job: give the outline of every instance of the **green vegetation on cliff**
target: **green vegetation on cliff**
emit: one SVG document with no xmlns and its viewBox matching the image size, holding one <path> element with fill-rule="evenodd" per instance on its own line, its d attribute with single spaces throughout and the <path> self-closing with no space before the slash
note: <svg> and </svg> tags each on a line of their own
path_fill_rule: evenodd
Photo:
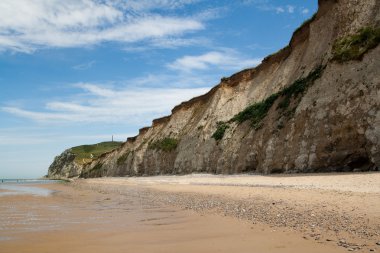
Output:
<svg viewBox="0 0 380 253">
<path fill-rule="evenodd" d="M 121 155 L 117 160 L 117 165 L 119 166 L 123 164 L 127 159 L 130 153 L 134 153 L 132 152 L 128 150 L 128 151 Z"/>
<path fill-rule="evenodd" d="M 241 123 L 245 121 L 250 120 L 254 128 L 257 128 L 262 120 L 264 119 L 267 114 L 267 113 L 271 107 L 278 97 L 280 95 L 278 93 L 274 94 L 273 94 L 266 99 L 260 102 L 256 103 L 253 104 L 247 107 L 242 111 L 234 116 L 231 120 L 231 121 Z"/>
<path fill-rule="evenodd" d="M 367 27 L 360 29 L 356 34 L 349 35 L 339 39 L 334 43 L 333 48 L 333 59 L 339 62 L 343 62 L 351 60 L 360 60 L 365 53 L 369 50 L 376 47 L 380 42 L 380 28 Z"/>
<path fill-rule="evenodd" d="M 167 137 L 159 140 L 157 140 L 149 144 L 148 148 L 151 149 L 157 150 L 161 150 L 165 152 L 169 152 L 175 150 L 177 147 L 179 141 L 178 140 L 174 138 Z"/>
<path fill-rule="evenodd" d="M 219 121 L 218 123 L 217 121 L 217 129 L 213 135 L 211 136 L 216 140 L 220 140 L 222 139 L 227 128 L 229 128 L 229 127 L 228 123 Z"/>
<path fill-rule="evenodd" d="M 304 93 L 321 75 L 324 68 L 323 66 L 319 66 L 311 72 L 306 77 L 298 79 L 289 86 L 274 94 L 273 94 L 264 100 L 250 105 L 230 119 L 229 123 L 230 122 L 236 122 L 239 124 L 249 120 L 251 122 L 251 126 L 255 129 L 261 128 L 262 121 L 266 116 L 268 112 L 276 101 L 280 98 L 280 100 L 276 109 L 280 111 L 280 116 L 285 116 L 290 117 L 297 107 L 301 97 L 298 96 Z M 229 127 L 228 122 L 218 122 L 217 129 L 212 136 L 213 139 L 219 140 L 223 138 L 225 132 Z"/>
<path fill-rule="evenodd" d="M 71 148 L 70 151 L 72 153 L 76 156 L 74 161 L 79 164 L 82 164 L 90 162 L 94 159 L 98 158 L 99 156 L 103 154 L 111 151 L 121 146 L 122 142 L 104 142 L 100 143 L 91 145 L 83 145 Z"/>
<path fill-rule="evenodd" d="M 319 66 L 311 72 L 306 77 L 298 79 L 289 86 L 283 89 L 275 95 L 281 99 L 276 109 L 280 109 L 282 114 L 286 116 L 291 116 L 291 112 L 294 112 L 300 101 L 299 95 L 304 93 L 314 82 L 316 80 L 320 78 L 324 68 L 323 66 Z"/>
<path fill-rule="evenodd" d="M 100 177 L 104 175 L 103 173 L 105 172 L 104 169 L 102 171 L 103 164 L 102 162 L 98 162 L 94 167 L 89 170 L 85 170 L 81 172 L 80 177 L 83 178 L 96 177 Z"/>
</svg>

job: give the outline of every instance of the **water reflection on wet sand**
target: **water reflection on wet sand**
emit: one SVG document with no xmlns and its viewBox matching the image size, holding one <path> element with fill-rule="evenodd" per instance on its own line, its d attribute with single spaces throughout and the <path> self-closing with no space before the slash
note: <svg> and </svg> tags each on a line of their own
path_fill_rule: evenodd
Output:
<svg viewBox="0 0 380 253">
<path fill-rule="evenodd" d="M 70 252 L 86 253 L 107 252 L 133 253 L 144 252 L 182 252 L 269 252 L 344 252 L 334 248 L 316 244 L 291 233 L 280 232 L 274 232 L 271 228 L 248 224 L 233 219 L 212 215 L 200 215 L 190 211 L 150 201 L 137 188 L 130 188 L 123 194 L 99 192 L 87 189 L 78 189 L 61 184 L 43 185 L 37 187 L 52 190 L 53 194 L 48 196 L 20 194 L 16 195 L 5 195 L 0 198 L 0 237 L 2 253 L 20 252 L 27 253 L 53 252 L 57 253 Z"/>
<path fill-rule="evenodd" d="M 30 195 L 41 196 L 45 196 L 45 197 L 50 195 L 55 192 L 54 191 L 49 189 L 33 186 L 24 185 L 16 184 L 0 184 L 0 198 L 1 196 L 14 195 Z"/>
</svg>

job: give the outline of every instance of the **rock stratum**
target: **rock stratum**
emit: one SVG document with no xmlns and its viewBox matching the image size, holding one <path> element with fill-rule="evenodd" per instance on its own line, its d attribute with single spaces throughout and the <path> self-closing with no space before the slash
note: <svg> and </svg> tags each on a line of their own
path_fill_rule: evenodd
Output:
<svg viewBox="0 0 380 253">
<path fill-rule="evenodd" d="M 380 0 L 319 0 L 317 13 L 294 32 L 289 45 L 278 52 L 265 58 L 259 66 L 241 71 L 227 78 L 222 78 L 221 82 L 207 93 L 174 107 L 171 115 L 153 121 L 151 126 L 140 129 L 138 136 L 129 138 L 117 149 L 99 156 L 91 162 L 82 165 L 76 164 L 67 151 L 57 157 L 49 169 L 48 177 L 89 177 L 200 173 L 283 173 L 378 170 L 380 166 L 380 46 Z"/>
</svg>

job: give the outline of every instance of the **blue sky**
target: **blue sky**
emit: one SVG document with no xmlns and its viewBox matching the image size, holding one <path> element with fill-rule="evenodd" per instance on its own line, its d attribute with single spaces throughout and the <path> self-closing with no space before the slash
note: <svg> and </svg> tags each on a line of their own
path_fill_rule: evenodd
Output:
<svg viewBox="0 0 380 253">
<path fill-rule="evenodd" d="M 264 57 L 287 45 L 293 31 L 305 20 L 311 17 L 317 9 L 317 1 L 230 0 L 76 0 L 1 0 L 0 8 L 0 178 L 35 178 L 45 175 L 54 157 L 69 147 L 110 140 L 113 134 L 118 141 L 137 134 L 139 128 L 150 125 L 152 119 L 169 114 L 172 107 L 183 101 L 204 93 L 219 82 L 221 77 L 228 76 L 240 70 L 258 65 Z"/>
</svg>

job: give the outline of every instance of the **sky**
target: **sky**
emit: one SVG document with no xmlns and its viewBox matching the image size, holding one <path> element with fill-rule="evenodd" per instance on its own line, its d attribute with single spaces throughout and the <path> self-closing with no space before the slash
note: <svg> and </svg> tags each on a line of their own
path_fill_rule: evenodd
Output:
<svg viewBox="0 0 380 253">
<path fill-rule="evenodd" d="M 56 156 L 68 148 L 79 145 L 110 141 L 113 134 L 115 140 L 125 141 L 127 137 L 136 135 L 141 127 L 150 126 L 153 119 L 170 114 L 171 109 L 176 105 L 195 96 L 203 94 L 219 83 L 221 79 L 243 69 L 257 66 L 265 56 L 275 52 L 287 45 L 294 30 L 317 11 L 317 1 L 284 0 L 0 0 L 0 178 L 36 178 L 46 175 L 49 166 Z"/>
</svg>

